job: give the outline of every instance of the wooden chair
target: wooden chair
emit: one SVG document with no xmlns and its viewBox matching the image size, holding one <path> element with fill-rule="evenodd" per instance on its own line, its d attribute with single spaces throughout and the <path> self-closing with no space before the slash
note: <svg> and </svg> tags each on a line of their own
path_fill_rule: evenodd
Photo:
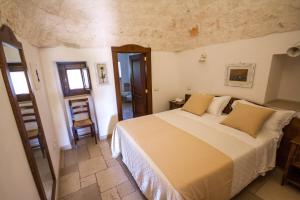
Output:
<svg viewBox="0 0 300 200">
<path fill-rule="evenodd" d="M 41 135 L 41 130 L 38 125 L 36 116 L 34 110 L 34 108 L 32 104 L 23 103 L 19 103 L 20 109 L 21 109 L 21 113 L 27 132 L 27 136 L 29 140 L 38 139 L 39 145 L 32 146 L 32 148 L 35 148 L 40 147 L 43 156 L 44 158 L 44 144 Z M 35 126 L 34 127 L 26 128 L 31 124 L 35 124 Z"/>
<path fill-rule="evenodd" d="M 95 142 L 97 145 L 97 139 L 95 131 L 95 127 L 93 122 L 91 118 L 90 109 L 89 105 L 88 98 L 83 99 L 69 100 L 69 104 L 72 121 L 72 129 L 75 145 L 77 145 L 77 141 L 79 140 L 78 129 L 80 129 L 90 127 L 91 132 L 86 134 L 81 134 L 80 137 L 90 135 L 95 138 Z M 75 119 L 78 114 L 86 114 L 87 116 L 87 118 L 83 119 Z"/>
</svg>

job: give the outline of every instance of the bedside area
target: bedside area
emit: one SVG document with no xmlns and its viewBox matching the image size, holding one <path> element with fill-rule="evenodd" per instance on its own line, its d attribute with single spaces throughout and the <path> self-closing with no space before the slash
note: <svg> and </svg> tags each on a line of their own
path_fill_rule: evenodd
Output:
<svg viewBox="0 0 300 200">
<path fill-rule="evenodd" d="M 169 110 L 178 109 L 176 108 L 181 108 L 185 103 L 184 99 L 183 101 L 179 101 L 171 100 L 169 102 Z"/>
<path fill-rule="evenodd" d="M 181 101 L 177 101 L 174 99 L 169 101 L 169 110 L 175 109 L 183 107 L 183 106 L 188 100 L 191 96 L 191 94 L 185 94 L 184 98 L 185 99 Z"/>
<path fill-rule="evenodd" d="M 282 181 L 282 185 L 289 183 L 293 184 L 299 187 L 300 187 L 300 137 L 298 136 L 291 141 L 291 146 L 289 152 L 288 158 L 284 169 Z"/>
</svg>

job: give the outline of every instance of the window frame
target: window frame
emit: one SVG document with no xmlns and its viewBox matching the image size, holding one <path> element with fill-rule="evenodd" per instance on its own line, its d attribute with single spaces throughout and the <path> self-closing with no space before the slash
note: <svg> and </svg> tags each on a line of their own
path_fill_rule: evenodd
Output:
<svg viewBox="0 0 300 200">
<path fill-rule="evenodd" d="M 20 71 L 24 72 L 24 76 L 26 74 L 25 69 L 25 67 L 21 65 L 23 64 L 21 63 L 6 63 L 8 64 L 9 72 L 22 72 Z M 19 102 L 25 101 L 29 101 L 31 100 L 30 93 L 29 91 L 28 94 L 16 94 L 17 100 Z"/>
<path fill-rule="evenodd" d="M 87 66 L 86 62 L 56 62 L 57 66 L 61 84 L 61 86 L 64 97 L 67 97 L 81 95 L 86 95 L 91 93 L 92 87 L 91 80 L 90 76 L 89 69 Z M 81 89 L 70 89 L 69 86 L 69 82 L 67 72 L 67 70 L 73 70 L 76 69 L 80 69 L 83 84 L 83 88 Z M 87 72 L 88 83 L 89 87 L 87 87 L 86 81 L 84 77 L 84 70 L 88 71 Z"/>
</svg>

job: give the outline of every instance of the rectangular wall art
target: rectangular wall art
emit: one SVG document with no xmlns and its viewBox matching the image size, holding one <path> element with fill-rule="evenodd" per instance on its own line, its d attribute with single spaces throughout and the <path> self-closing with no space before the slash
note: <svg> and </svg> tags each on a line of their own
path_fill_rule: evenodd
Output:
<svg viewBox="0 0 300 200">
<path fill-rule="evenodd" d="M 99 82 L 99 84 L 108 84 L 108 77 L 106 65 L 105 63 L 97 63 L 96 65 L 98 78 Z"/>
<path fill-rule="evenodd" d="M 229 86 L 238 87 L 252 88 L 254 79 L 256 65 L 252 63 L 239 63 L 237 64 L 233 64 L 227 65 L 225 77 L 225 85 Z"/>
</svg>

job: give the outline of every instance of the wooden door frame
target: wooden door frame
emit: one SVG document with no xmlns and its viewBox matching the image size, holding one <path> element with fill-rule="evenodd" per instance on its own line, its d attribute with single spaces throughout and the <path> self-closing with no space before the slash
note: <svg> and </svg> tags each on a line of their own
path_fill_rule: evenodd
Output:
<svg viewBox="0 0 300 200">
<path fill-rule="evenodd" d="M 151 57 L 151 48 L 148 48 L 133 44 L 122 45 L 124 46 L 115 47 L 111 47 L 112 52 L 112 56 L 114 72 L 115 89 L 117 106 L 118 114 L 118 121 L 120 121 L 123 119 L 122 110 L 122 101 L 121 94 L 119 77 L 118 62 L 118 53 L 144 53 L 146 57 L 146 59 L 145 63 L 147 67 L 146 74 L 146 84 L 148 92 L 147 95 L 147 104 L 148 102 L 147 109 L 148 113 L 146 114 L 151 114 L 153 113 L 152 106 L 152 86 Z"/>
</svg>

